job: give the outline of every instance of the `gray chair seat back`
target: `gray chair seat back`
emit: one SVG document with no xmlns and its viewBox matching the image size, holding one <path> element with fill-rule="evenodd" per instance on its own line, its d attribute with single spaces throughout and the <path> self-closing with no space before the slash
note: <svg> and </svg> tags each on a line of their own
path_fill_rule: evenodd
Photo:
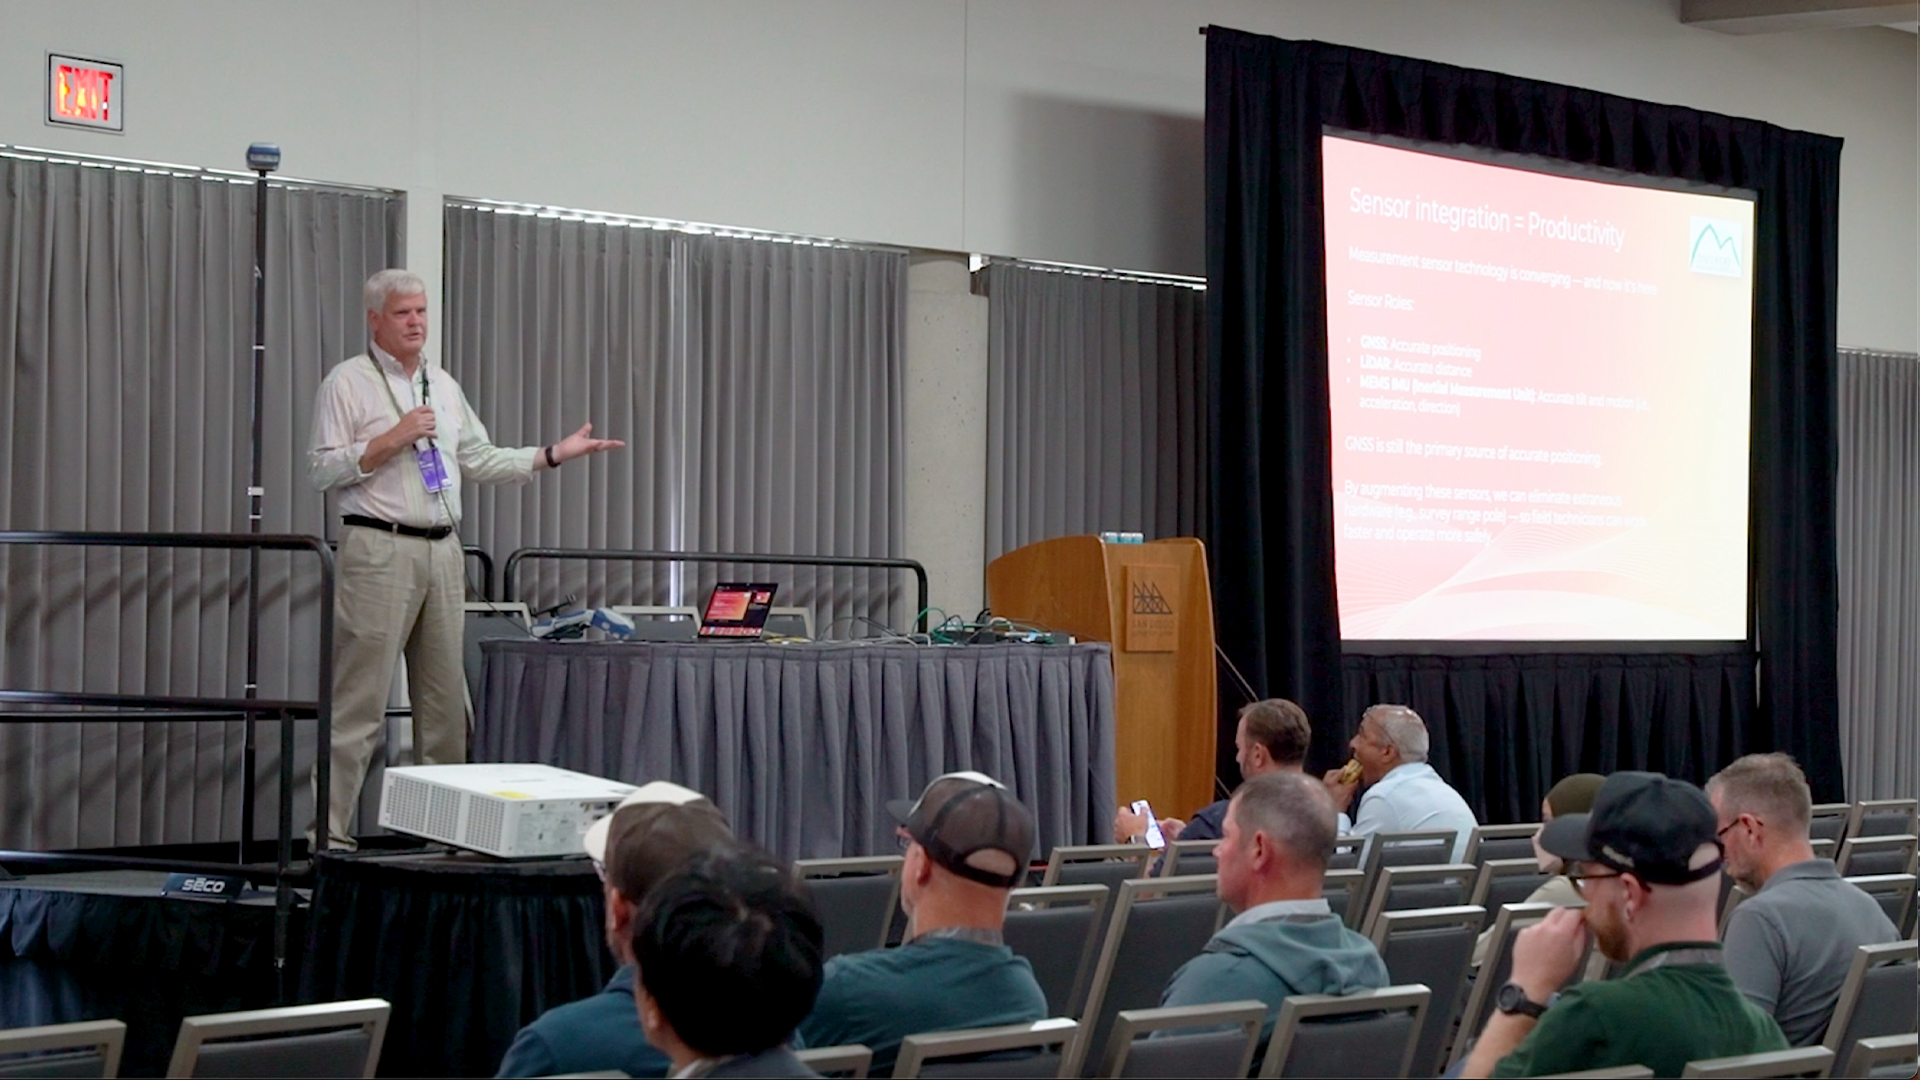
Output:
<svg viewBox="0 0 1920 1080">
<path fill-rule="evenodd" d="M 1833 842 L 1836 846 L 1844 838 L 1852 808 L 1848 802 L 1812 805 L 1809 821 L 1809 840 L 1825 840 Z"/>
<path fill-rule="evenodd" d="M 1080 1017 L 1109 908 L 1109 895 L 1103 887 L 1089 887 L 1015 890 L 1011 895 L 1003 933 L 1006 944 L 1017 954 L 1027 959 L 1047 999 L 1049 1016 Z M 1045 906 L 1025 906 L 1042 902 Z"/>
<path fill-rule="evenodd" d="M 1123 881 L 1138 879 L 1142 876 L 1142 863 L 1130 861 L 1088 861 L 1063 863 L 1048 885 L 1101 885 L 1113 890 Z"/>
<path fill-rule="evenodd" d="M 89 1080 L 106 1076 L 106 1055 L 98 1049 L 37 1054 L 28 1056 L 0 1056 L 0 1080 Z"/>
<path fill-rule="evenodd" d="M 1920 833 L 1920 802 L 1913 799 L 1888 799 L 1884 800 L 1864 800 L 1855 804 L 1850 814 L 1846 837 L 1871 837 Z"/>
<path fill-rule="evenodd" d="M 1874 898 L 1902 936 L 1906 936 L 1915 899 L 1916 884 L 1920 879 L 1910 874 L 1889 874 L 1883 875 L 1848 877 L 1847 881 Z"/>
<path fill-rule="evenodd" d="M 883 947 L 898 902 L 899 876 L 892 870 L 901 864 L 898 856 L 875 859 L 804 860 L 796 864 L 820 914 L 824 933 L 822 958 Z"/>
<path fill-rule="evenodd" d="M 1428 1001 L 1427 988 L 1396 986 L 1348 995 L 1295 995 L 1283 1000 L 1260 1074 L 1264 1078 L 1406 1077 Z"/>
<path fill-rule="evenodd" d="M 1483 862 L 1468 902 L 1482 907 L 1487 913 L 1483 929 L 1490 927 L 1501 906 L 1527 902 L 1534 892 L 1549 881 L 1553 875 L 1541 871 L 1535 858 L 1530 853 L 1526 858 L 1496 859 Z"/>
<path fill-rule="evenodd" d="M 1844 876 L 1871 876 L 1913 872 L 1916 847 L 1920 845 L 1920 838 L 1910 834 L 1872 836 L 1851 836 L 1842 844 L 1836 860 L 1838 871 Z"/>
<path fill-rule="evenodd" d="M 1459 906 L 1467 903 L 1476 872 L 1468 863 L 1434 866 L 1383 867 L 1374 885 L 1374 893 L 1360 927 L 1362 933 L 1371 936 L 1373 926 L 1382 912 Z"/>
<path fill-rule="evenodd" d="M 1089 1033 L 1084 1045 L 1090 1048 L 1106 1047 L 1118 1011 L 1158 1007 L 1169 978 L 1187 961 L 1200 954 L 1222 919 L 1223 907 L 1215 894 L 1213 877 L 1184 877 L 1123 883 L 1118 905 L 1108 927 L 1083 1017 Z M 1090 1053 L 1087 1064 L 1099 1066 Z"/>
<path fill-rule="evenodd" d="M 1364 872 L 1356 868 L 1341 870 L 1328 870 L 1323 877 L 1323 896 L 1327 901 L 1333 914 L 1341 918 L 1351 927 L 1356 923 L 1362 914 L 1357 899 L 1364 884 Z"/>
<path fill-rule="evenodd" d="M 1822 1047 L 1806 1047 L 1785 1050 L 1691 1061 L 1685 1064 L 1681 1077 L 1703 1080 L 1744 1080 L 1798 1077 L 1824 1077 L 1834 1057 L 1833 1052 Z"/>
<path fill-rule="evenodd" d="M 1916 956 L 1920 954 L 1920 946 L 1911 940 L 1859 947 L 1839 996 L 1823 1045 L 1836 1053 L 1833 1075 L 1851 1076 L 1851 1058 L 1858 1042 L 1863 1039 L 1913 1032 L 1920 1003 L 1920 987 L 1916 983 Z"/>
<path fill-rule="evenodd" d="M 1049 1077 L 1058 1075 L 1062 1062 L 1061 1052 L 1056 1049 L 1032 1053 L 1010 1052 L 966 1060 L 943 1060 L 926 1064 L 919 1071 L 918 1076 L 930 1078 L 1018 1078 Z"/>
<path fill-rule="evenodd" d="M 1431 993 L 1410 1069 L 1410 1076 L 1432 1076 L 1440 1073 L 1445 1043 L 1466 990 L 1468 974 L 1483 915 L 1477 907 L 1466 905 L 1424 911 L 1388 912 L 1382 915 L 1372 935 L 1394 985 L 1426 985 Z"/>
<path fill-rule="evenodd" d="M 1540 822 L 1506 825 L 1489 825 L 1476 827 L 1470 837 L 1462 861 L 1477 865 L 1498 859 L 1534 858 L 1532 839 L 1540 827 Z"/>
<path fill-rule="evenodd" d="M 1246 1076 L 1243 1063 L 1249 1056 L 1249 1039 L 1244 1031 L 1234 1030 L 1191 1033 L 1135 1040 L 1121 1069 L 1114 1075 L 1131 1078 L 1237 1078 Z"/>
<path fill-rule="evenodd" d="M 118 1020 L 97 1020 L 0 1030 L 0 1078 L 46 1078 L 109 1077 L 117 1075 L 125 1039 L 126 1025 Z"/>
<path fill-rule="evenodd" d="M 1256 999 L 1203 1005 L 1121 1011 L 1116 1018 L 1109 1044 L 1102 1055 L 1099 1075 L 1107 1077 L 1155 1077 L 1244 1078 L 1248 1073 L 1257 1041 L 1269 1011 L 1266 1004 Z"/>
<path fill-rule="evenodd" d="M 358 1027 L 337 1031 L 205 1043 L 201 1046 L 198 1061 L 191 1075 L 196 1078 L 294 1077 L 299 1078 L 351 1077 L 361 1075 L 373 1043 L 366 1032 Z"/>
<path fill-rule="evenodd" d="M 1177 876 L 1217 873 L 1217 861 L 1212 854 L 1219 842 L 1216 838 L 1204 840 L 1181 840 L 1170 843 L 1161 861 L 1160 875 L 1165 876 Z"/>
</svg>

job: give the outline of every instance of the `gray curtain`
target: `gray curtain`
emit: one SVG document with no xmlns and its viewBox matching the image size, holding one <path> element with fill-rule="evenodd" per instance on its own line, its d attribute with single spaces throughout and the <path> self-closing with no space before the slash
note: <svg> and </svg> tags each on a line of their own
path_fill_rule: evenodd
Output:
<svg viewBox="0 0 1920 1080">
<path fill-rule="evenodd" d="M 1911 798 L 1920 792 L 1920 598 L 1920 356 L 1841 349 L 1840 356 L 1840 455 L 1837 516 L 1839 593 L 1840 740 L 1848 795 L 1850 799 Z"/>
<path fill-rule="evenodd" d="M 449 199 L 445 208 L 447 312 L 443 356 L 499 445 L 549 443 L 591 419 L 597 433 L 627 440 L 627 449 L 574 463 L 527 486 L 477 486 L 462 533 L 502 561 L 522 546 L 860 556 L 898 556 L 904 533 L 902 395 L 906 254 L 903 250 L 765 236 L 717 235 L 635 219 L 536 212 L 488 203 Z M 818 636 L 858 636 L 872 620 L 902 629 L 912 615 L 908 585 L 897 572 L 738 566 L 698 567 L 540 561 L 523 565 L 513 599 L 552 605 L 570 593 L 586 604 L 701 604 L 716 580 L 766 580 L 780 583 L 776 604 L 812 608 Z"/>
<path fill-rule="evenodd" d="M 0 529 L 244 532 L 249 455 L 253 193 L 250 177 L 0 151 L 0 476 Z M 242 554 L 63 548 L 0 548 L 0 683 L 9 688 L 239 697 L 244 676 L 246 559 Z M 239 835 L 242 725 L 132 722 L 0 724 L 0 846 L 39 848 L 212 840 Z M 305 479 L 304 454 L 313 396 L 323 368 L 363 346 L 360 285 L 369 272 L 399 260 L 404 206 L 398 193 L 285 182 L 270 190 L 268 364 L 264 410 L 265 530 L 322 534 L 322 503 Z M 271 553 L 262 557 L 261 695 L 312 698 L 318 632 L 313 558 Z M 260 725 L 258 836 L 272 835 L 276 815 L 277 727 Z M 300 724 L 300 769 L 310 766 L 312 725 Z"/>
<path fill-rule="evenodd" d="M 1198 280 L 1148 278 L 997 260 L 975 273 L 975 290 L 989 299 L 987 559 L 1034 541 L 1065 535 L 1114 531 L 1141 531 L 1148 539 L 1197 535 L 1205 519 L 1203 365 L 1204 292 Z"/>
</svg>

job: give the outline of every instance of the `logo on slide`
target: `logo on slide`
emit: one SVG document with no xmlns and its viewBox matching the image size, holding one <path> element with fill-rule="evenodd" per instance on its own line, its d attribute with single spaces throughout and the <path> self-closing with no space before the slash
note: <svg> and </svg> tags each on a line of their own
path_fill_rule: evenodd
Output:
<svg viewBox="0 0 1920 1080">
<path fill-rule="evenodd" d="M 1690 219 L 1689 269 L 1698 273 L 1737 277 L 1742 275 L 1738 241 L 1739 225 L 1727 220 L 1696 216 Z"/>
</svg>

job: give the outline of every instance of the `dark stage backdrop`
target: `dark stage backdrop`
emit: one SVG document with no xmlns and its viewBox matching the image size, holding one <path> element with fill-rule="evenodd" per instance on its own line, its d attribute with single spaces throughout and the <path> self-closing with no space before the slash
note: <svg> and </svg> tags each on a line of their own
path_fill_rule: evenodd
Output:
<svg viewBox="0 0 1920 1080">
<path fill-rule="evenodd" d="M 1436 765 L 1490 821 L 1533 819 L 1546 787 L 1567 770 L 1649 766 L 1698 781 L 1741 752 L 1775 749 L 1791 752 L 1807 770 L 1816 802 L 1843 797 L 1837 733 L 1835 496 L 1837 211 L 1840 140 L 1761 123 L 1488 72 L 1314 42 L 1296 42 L 1213 27 L 1208 32 L 1206 156 L 1209 526 L 1218 638 L 1258 690 L 1297 699 L 1317 722 L 1313 766 L 1336 763 L 1364 705 L 1380 699 L 1409 702 L 1433 728 Z M 1486 148 L 1758 192 L 1752 431 L 1753 639 L 1747 652 L 1717 655 L 1342 656 L 1334 592 L 1320 142 L 1323 127 Z M 1231 753 L 1231 716 L 1224 717 L 1221 747 Z"/>
</svg>

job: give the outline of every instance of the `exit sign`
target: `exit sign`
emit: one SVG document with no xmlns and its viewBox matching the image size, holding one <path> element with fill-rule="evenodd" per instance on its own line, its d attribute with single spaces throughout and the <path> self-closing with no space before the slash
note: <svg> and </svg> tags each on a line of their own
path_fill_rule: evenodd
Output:
<svg viewBox="0 0 1920 1080">
<path fill-rule="evenodd" d="M 124 132 L 124 67 L 118 63 L 54 54 L 48 54 L 47 120 L 51 124 L 117 132 Z"/>
</svg>

